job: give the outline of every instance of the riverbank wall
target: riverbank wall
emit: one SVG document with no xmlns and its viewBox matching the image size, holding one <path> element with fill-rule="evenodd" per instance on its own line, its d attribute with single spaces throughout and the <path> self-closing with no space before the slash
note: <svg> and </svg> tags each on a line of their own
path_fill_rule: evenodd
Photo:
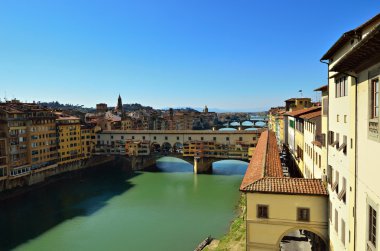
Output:
<svg viewBox="0 0 380 251">
<path fill-rule="evenodd" d="M 204 248 L 203 251 L 222 251 L 226 250 L 237 251 L 242 251 L 246 250 L 246 225 L 245 221 L 246 207 L 246 194 L 241 193 L 239 201 L 236 209 L 237 215 L 231 223 L 230 227 L 229 232 L 225 234 L 222 238 L 218 239 L 214 239 L 211 243 Z"/>
<path fill-rule="evenodd" d="M 37 186 L 43 186 L 60 179 L 65 178 L 79 171 L 100 166 L 110 163 L 115 161 L 115 156 L 94 156 L 88 159 L 75 161 L 68 164 L 60 165 L 52 165 L 40 170 L 32 170 L 29 174 L 20 176 L 11 177 L 0 181 L 0 200 L 3 200 L 12 197 L 16 196 L 32 189 Z"/>
</svg>

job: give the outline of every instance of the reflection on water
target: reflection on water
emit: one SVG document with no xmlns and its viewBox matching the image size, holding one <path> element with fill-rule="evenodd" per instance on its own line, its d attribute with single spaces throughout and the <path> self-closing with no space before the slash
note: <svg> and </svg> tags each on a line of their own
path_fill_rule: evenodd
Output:
<svg viewBox="0 0 380 251">
<path fill-rule="evenodd" d="M 0 250 L 54 251 L 79 250 L 131 250 L 135 251 L 155 250 L 162 251 L 192 250 L 208 235 L 219 238 L 229 229 L 229 225 L 235 213 L 234 209 L 239 197 L 239 187 L 242 177 L 238 175 L 196 175 L 192 173 L 192 166 L 177 159 L 163 158 L 158 163 L 161 169 L 170 171 L 129 173 L 116 166 L 107 166 L 92 173 L 87 173 L 79 177 L 54 183 L 0 204 Z M 218 162 L 214 164 L 215 173 L 228 170 L 226 162 Z M 234 163 L 234 167 L 241 166 Z"/>
</svg>

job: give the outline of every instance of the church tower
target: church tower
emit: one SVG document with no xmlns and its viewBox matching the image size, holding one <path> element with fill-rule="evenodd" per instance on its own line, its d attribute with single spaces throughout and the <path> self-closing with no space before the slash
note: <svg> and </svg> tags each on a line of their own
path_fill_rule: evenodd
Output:
<svg viewBox="0 0 380 251">
<path fill-rule="evenodd" d="M 123 108 L 122 101 L 120 94 L 119 95 L 117 104 L 116 111 L 122 113 L 123 112 Z"/>
<path fill-rule="evenodd" d="M 205 107 L 203 111 L 204 113 L 208 113 L 208 108 L 206 104 Z"/>
</svg>

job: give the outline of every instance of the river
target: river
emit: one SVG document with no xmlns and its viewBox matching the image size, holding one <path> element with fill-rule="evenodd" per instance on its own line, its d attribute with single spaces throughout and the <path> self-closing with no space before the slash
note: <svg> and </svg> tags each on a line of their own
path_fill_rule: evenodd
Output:
<svg viewBox="0 0 380 251">
<path fill-rule="evenodd" d="M 238 189 L 248 163 L 228 161 L 214 163 L 214 174 L 192 174 L 192 166 L 177 159 L 165 158 L 158 162 L 156 170 L 148 172 L 128 172 L 116 166 L 108 166 L 94 172 L 88 172 L 78 177 L 62 180 L 33 190 L 15 198 L 0 203 L 0 250 L 33 250 L 37 251 L 66 250 L 161 250 L 165 251 L 192 250 L 207 236 L 220 237 L 228 231 L 230 222 L 235 217 L 235 207 L 239 198 Z"/>
</svg>

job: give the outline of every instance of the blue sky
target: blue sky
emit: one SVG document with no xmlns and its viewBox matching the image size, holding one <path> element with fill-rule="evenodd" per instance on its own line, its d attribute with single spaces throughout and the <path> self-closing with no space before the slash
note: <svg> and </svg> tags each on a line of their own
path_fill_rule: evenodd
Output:
<svg viewBox="0 0 380 251">
<path fill-rule="evenodd" d="M 101 101 L 115 106 L 119 92 L 125 103 L 140 103 L 158 108 L 167 107 L 201 107 L 205 105 L 226 110 L 255 111 L 282 104 L 285 99 L 299 95 L 298 90 L 302 89 L 305 96 L 316 98 L 313 89 L 326 83 L 326 66 L 318 61 L 343 32 L 356 27 L 378 13 L 380 9 L 380 1 L 370 0 L 345 1 L 317 0 L 190 0 L 127 0 L 123 1 L 109 0 L 56 0 L 52 1 L 32 0 L 0 0 L 0 97 L 17 98 L 28 102 L 33 100 L 54 101 L 92 106 Z"/>
</svg>

